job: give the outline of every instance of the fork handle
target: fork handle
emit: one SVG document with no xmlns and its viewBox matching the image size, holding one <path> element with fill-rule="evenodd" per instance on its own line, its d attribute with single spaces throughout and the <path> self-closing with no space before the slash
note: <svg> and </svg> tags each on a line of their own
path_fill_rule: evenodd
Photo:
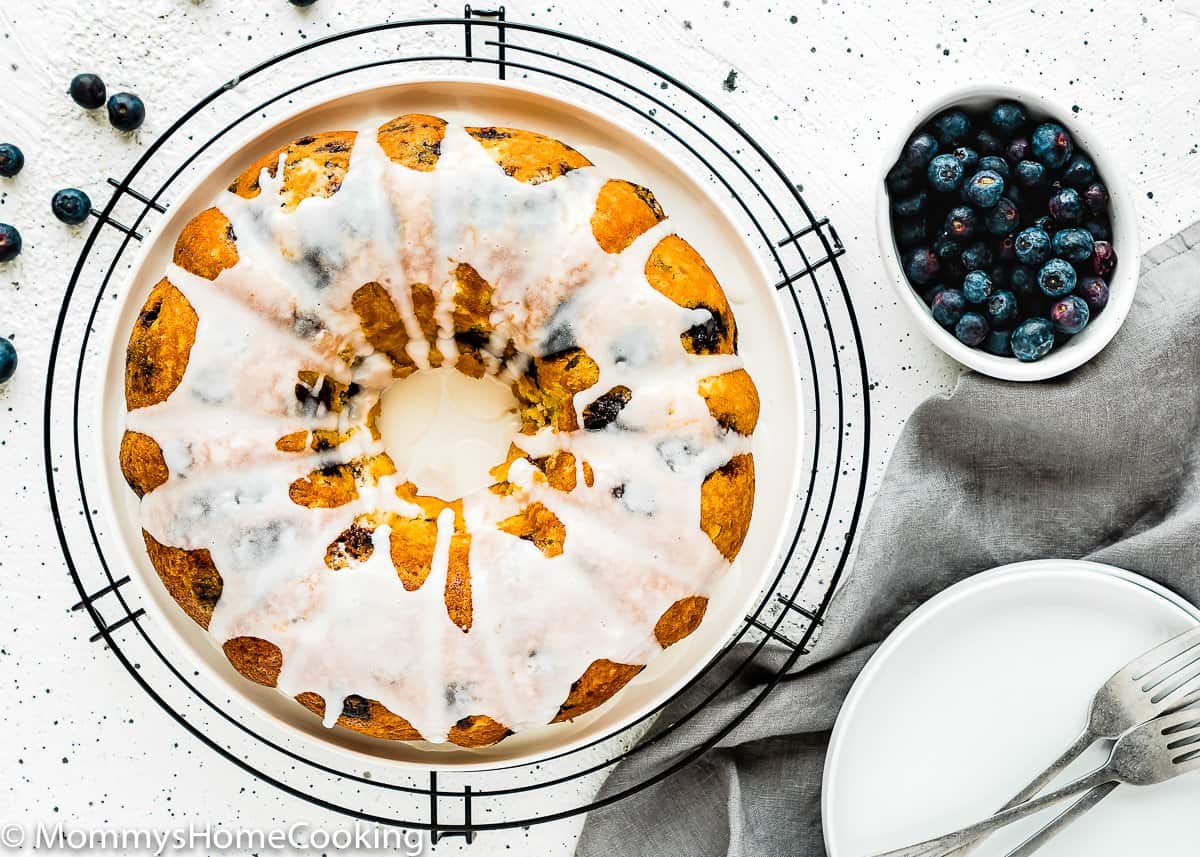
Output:
<svg viewBox="0 0 1200 857">
<path fill-rule="evenodd" d="M 1115 773 L 1106 765 L 1065 786 L 1046 795 L 1017 805 L 997 813 L 989 818 L 949 834 L 904 848 L 882 853 L 875 857 L 937 857 L 947 855 L 981 836 L 986 835 L 1003 826 L 1034 814 L 1058 802 L 1116 779 Z"/>
<path fill-rule="evenodd" d="M 1008 853 L 1005 857 L 1029 857 L 1072 822 L 1080 817 L 1116 789 L 1119 783 L 1114 781 L 1097 786 L 1079 799 L 1066 810 L 1035 833 L 1019 846 Z"/>
</svg>

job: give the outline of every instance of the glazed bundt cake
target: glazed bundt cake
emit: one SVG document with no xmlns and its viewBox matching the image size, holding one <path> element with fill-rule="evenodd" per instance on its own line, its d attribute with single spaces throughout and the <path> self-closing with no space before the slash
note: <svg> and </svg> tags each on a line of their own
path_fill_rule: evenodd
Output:
<svg viewBox="0 0 1200 857">
<path fill-rule="evenodd" d="M 326 722 L 380 738 L 487 746 L 516 731 L 577 717 L 610 699 L 659 651 L 691 633 L 703 621 L 708 595 L 740 550 L 750 522 L 755 482 L 749 441 L 760 412 L 755 386 L 738 356 L 736 322 L 721 287 L 700 254 L 676 233 L 649 189 L 601 174 L 581 152 L 545 135 L 505 127 L 462 127 L 428 115 L 402 115 L 377 127 L 305 136 L 255 161 L 177 236 L 172 264 L 147 298 L 129 336 L 125 374 L 126 428 L 119 449 L 120 469 L 138 498 L 147 557 L 178 606 L 208 632 L 240 675 L 293 697 Z M 434 496 L 401 472 L 385 448 L 378 423 L 383 392 L 426 370 L 495 377 L 510 387 L 520 424 L 488 487 L 460 496 Z"/>
</svg>

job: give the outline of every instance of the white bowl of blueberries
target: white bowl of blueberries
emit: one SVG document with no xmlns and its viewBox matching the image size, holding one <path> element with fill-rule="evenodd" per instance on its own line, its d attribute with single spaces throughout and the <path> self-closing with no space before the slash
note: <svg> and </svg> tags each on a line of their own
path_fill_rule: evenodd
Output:
<svg viewBox="0 0 1200 857">
<path fill-rule="evenodd" d="M 1033 381 L 1056 377 L 1087 362 L 1111 340 L 1129 311 L 1137 281 L 1137 227 L 1130 194 L 1112 157 L 1074 115 L 1039 96 L 1010 88 L 990 86 L 955 90 L 934 102 L 889 148 L 880 184 L 879 227 L 883 256 L 901 298 L 928 337 L 952 358 L 982 373 L 1006 380 Z"/>
</svg>

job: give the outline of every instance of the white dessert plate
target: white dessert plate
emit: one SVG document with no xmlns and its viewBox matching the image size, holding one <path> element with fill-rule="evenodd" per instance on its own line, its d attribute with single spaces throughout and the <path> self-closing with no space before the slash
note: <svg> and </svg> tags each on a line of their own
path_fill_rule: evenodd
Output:
<svg viewBox="0 0 1200 857">
<path fill-rule="evenodd" d="M 1131 572 L 1093 562 L 1042 560 L 1009 565 L 974 576 L 934 597 L 905 620 L 872 657 L 850 692 L 833 731 L 823 782 L 822 815 L 828 857 L 864 857 L 949 832 L 993 813 L 1065 749 L 1080 733 L 1093 692 L 1113 673 L 1139 654 L 1200 622 L 1200 610 L 1168 590 Z M 1195 812 L 1200 803 L 1200 776 L 1192 775 L 1143 789 L 1124 785 L 1040 850 L 1047 857 L 1124 857 L 1147 854 L 1184 857 L 1195 853 Z M 1064 804 L 998 832 L 972 852 L 973 857 L 1001 857 L 1068 805 Z M 1103 763 L 1108 749 L 1096 746 L 1063 773 L 1062 783 Z"/>
<path fill-rule="evenodd" d="M 180 663 L 194 665 L 210 698 L 225 701 L 233 714 L 257 719 L 254 730 L 275 739 L 300 739 L 305 757 L 343 765 L 349 753 L 356 767 L 376 763 L 420 770 L 500 768 L 550 757 L 600 740 L 629 726 L 675 693 L 713 657 L 742 624 L 780 553 L 799 486 L 802 446 L 801 391 L 794 344 L 779 309 L 778 298 L 762 263 L 725 207 L 708 188 L 653 141 L 606 116 L 519 85 L 475 79 L 437 78 L 360 88 L 301 107 L 241 141 L 214 161 L 192 187 L 178 196 L 145 245 L 128 288 L 120 294 L 113 313 L 106 359 L 107 374 L 96 442 L 108 473 L 107 491 L 99 492 L 105 520 L 115 519 L 114 548 L 123 557 L 155 627 Z M 123 424 L 123 371 L 128 333 L 151 287 L 163 276 L 178 232 L 252 161 L 273 148 L 308 133 L 380 122 L 406 112 L 433 113 L 455 122 L 528 128 L 562 139 L 586 154 L 601 171 L 650 187 L 679 232 L 700 250 L 727 292 L 739 329 L 739 349 L 760 391 L 763 411 L 751 445 L 759 466 L 752 524 L 737 563 L 714 593 L 701 628 L 657 657 L 610 702 L 570 723 L 539 728 L 511 736 L 493 747 L 470 751 L 443 744 L 383 741 L 338 728 L 326 729 L 308 711 L 276 691 L 249 683 L 234 671 L 208 635 L 185 616 L 166 592 L 146 556 L 138 523 L 138 502 L 121 477 L 117 455 Z"/>
</svg>

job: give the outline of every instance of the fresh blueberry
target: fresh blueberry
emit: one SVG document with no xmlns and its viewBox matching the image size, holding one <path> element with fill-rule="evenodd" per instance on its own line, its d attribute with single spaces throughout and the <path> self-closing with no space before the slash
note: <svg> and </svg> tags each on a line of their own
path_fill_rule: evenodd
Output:
<svg viewBox="0 0 1200 857">
<path fill-rule="evenodd" d="M 952 239 L 960 241 L 969 239 L 973 237 L 978 227 L 978 216 L 973 208 L 966 206 L 956 206 L 947 213 L 944 229 Z"/>
<path fill-rule="evenodd" d="M 1075 263 L 1083 263 L 1091 258 L 1095 240 L 1087 229 L 1076 227 L 1061 229 L 1053 237 L 1052 242 L 1054 254 Z"/>
<path fill-rule="evenodd" d="M 986 170 L 980 170 L 970 177 L 963 186 L 963 196 L 966 201 L 978 208 L 989 208 L 995 205 L 1003 194 L 1005 183 L 1003 177 L 994 171 Z"/>
<path fill-rule="evenodd" d="M 939 270 L 939 262 L 937 257 L 929 247 L 917 247 L 906 252 L 903 259 L 905 272 L 910 282 L 918 284 L 929 284 L 937 277 Z"/>
<path fill-rule="evenodd" d="M 1100 216 L 1105 214 L 1109 201 L 1109 195 L 1105 186 L 1101 183 L 1097 182 L 1092 182 L 1084 191 L 1082 195 L 1085 206 L 1093 215 Z"/>
<path fill-rule="evenodd" d="M 1062 173 L 1062 180 L 1066 183 L 1072 185 L 1085 185 L 1091 183 L 1095 177 L 1095 168 L 1093 163 L 1087 155 L 1080 153 L 1076 153 L 1067 164 Z"/>
<path fill-rule="evenodd" d="M 1051 240 L 1050 236 L 1044 229 L 1034 226 L 1020 231 L 1017 235 L 1014 242 L 1015 253 L 1018 260 L 1027 265 L 1037 266 L 1042 264 L 1050 258 Z"/>
<path fill-rule="evenodd" d="M 1011 268 L 1003 264 L 995 264 L 987 272 L 992 282 L 994 291 L 1009 290 L 1011 279 Z"/>
<path fill-rule="evenodd" d="M 1055 258 L 1045 263 L 1038 272 L 1038 283 L 1041 290 L 1046 296 L 1053 298 L 1060 298 L 1075 290 L 1077 279 L 1076 273 L 1069 263 L 1061 259 Z"/>
<path fill-rule="evenodd" d="M 885 178 L 885 185 L 890 196 L 905 195 L 910 194 L 918 188 L 918 173 L 900 160 L 890 169 Z"/>
<path fill-rule="evenodd" d="M 100 77 L 91 73 L 81 73 L 72 79 L 69 88 L 69 95 L 78 105 L 87 109 L 97 109 L 104 106 L 106 98 L 106 86 Z"/>
<path fill-rule="evenodd" d="M 1003 136 L 1010 137 L 1014 136 L 1022 130 L 1028 120 L 1023 107 L 1015 101 L 1005 100 L 997 103 L 992 109 L 990 119 L 992 127 Z"/>
<path fill-rule="evenodd" d="M 1034 157 L 1052 169 L 1057 169 L 1066 164 L 1073 154 L 1073 146 L 1070 136 L 1062 126 L 1053 122 L 1048 122 L 1037 126 L 1030 137 L 1030 146 Z"/>
<path fill-rule="evenodd" d="M 141 126 L 145 117 L 145 105 L 138 96 L 125 92 L 115 94 L 108 99 L 107 108 L 109 123 L 122 132 L 132 132 Z"/>
<path fill-rule="evenodd" d="M 1085 223 L 1085 227 L 1091 234 L 1096 241 L 1107 241 L 1111 240 L 1111 229 L 1107 220 L 1090 220 Z"/>
<path fill-rule="evenodd" d="M 1051 195 L 1048 202 L 1048 211 L 1059 225 L 1076 225 L 1081 223 L 1083 218 L 1083 203 L 1080 194 L 1074 188 L 1060 188 Z"/>
<path fill-rule="evenodd" d="M 902 155 L 903 162 L 915 171 L 924 169 L 937 152 L 938 144 L 933 135 L 926 131 L 919 131 L 907 142 Z"/>
<path fill-rule="evenodd" d="M 945 328 L 953 329 L 964 313 L 966 304 L 963 293 L 958 289 L 947 288 L 936 295 L 931 306 L 932 315 L 936 322 Z"/>
<path fill-rule="evenodd" d="M 56 192 L 52 198 L 51 207 L 54 216 L 64 223 L 71 225 L 77 225 L 86 221 L 91 208 L 91 201 L 86 193 L 76 188 L 65 188 Z"/>
<path fill-rule="evenodd" d="M 963 282 L 962 291 L 967 302 L 973 304 L 981 304 L 993 293 L 993 284 L 988 274 L 981 270 L 972 270 L 966 274 Z"/>
<path fill-rule="evenodd" d="M 1039 292 L 1036 276 L 1034 269 L 1025 265 L 1017 265 L 1012 268 L 1010 275 L 1010 287 L 1015 293 L 1024 298 L 1030 297 Z"/>
<path fill-rule="evenodd" d="M 1039 360 L 1048 354 L 1054 345 L 1054 329 L 1052 325 L 1046 318 L 1034 317 L 1026 320 L 1016 327 L 1012 334 L 1011 341 L 1011 348 L 1014 354 L 1020 361 L 1029 362 Z"/>
<path fill-rule="evenodd" d="M 1010 167 L 1008 163 L 1004 158 L 994 155 L 988 155 L 979 159 L 978 166 L 980 170 L 990 170 L 999 174 L 1005 179 L 1007 185 L 1010 174 Z"/>
<path fill-rule="evenodd" d="M 1045 184 L 1046 178 L 1046 167 L 1039 162 L 1031 160 L 1023 160 L 1016 163 L 1013 169 L 1015 176 L 1016 183 L 1027 188 L 1039 187 Z"/>
<path fill-rule="evenodd" d="M 14 374 L 16 370 L 18 361 L 16 349 L 8 339 L 0 338 L 0 384 L 7 382 Z"/>
<path fill-rule="evenodd" d="M 9 143 L 0 143 L 0 176 L 11 178 L 17 175 L 24 165 L 24 157 L 22 152 L 16 145 Z"/>
<path fill-rule="evenodd" d="M 990 331 L 987 320 L 983 315 L 977 312 L 965 312 L 955 326 L 955 335 L 959 341 L 970 347 L 976 347 L 985 341 Z"/>
<path fill-rule="evenodd" d="M 1034 221 L 1033 226 L 1040 229 L 1049 235 L 1053 235 L 1058 229 L 1058 225 L 1050 215 L 1043 215 Z"/>
<path fill-rule="evenodd" d="M 1107 304 L 1109 297 L 1109 291 L 1108 286 L 1104 279 L 1096 276 L 1084 276 L 1078 282 L 1077 291 L 1087 304 L 1092 314 L 1097 314 L 1102 311 Z"/>
<path fill-rule="evenodd" d="M 1117 264 L 1117 256 L 1111 243 L 1104 241 L 1098 241 L 1094 243 L 1091 261 L 1091 267 L 1094 274 L 1105 279 L 1109 279 Z"/>
<path fill-rule="evenodd" d="M 1001 197 L 994 206 L 987 211 L 984 219 L 987 230 L 994 235 L 1008 235 L 1019 225 L 1020 213 L 1013 201 L 1005 197 Z"/>
<path fill-rule="evenodd" d="M 931 307 L 938 294 L 946 290 L 946 286 L 940 283 L 938 283 L 926 288 L 922 293 L 922 297 L 927 305 Z"/>
<path fill-rule="evenodd" d="M 1050 319 L 1056 330 L 1063 334 L 1072 335 L 1080 333 L 1090 320 L 1090 311 L 1089 306 L 1081 297 L 1074 295 L 1068 295 L 1055 303 L 1051 308 Z"/>
<path fill-rule="evenodd" d="M 949 259 L 958 256 L 961 252 L 961 246 L 948 233 L 943 232 L 933 241 L 932 248 L 939 261 L 944 264 Z"/>
<path fill-rule="evenodd" d="M 971 132 L 971 125 L 969 117 L 960 109 L 952 108 L 938 115 L 932 122 L 934 132 L 940 144 L 948 150 L 966 143 Z"/>
<path fill-rule="evenodd" d="M 22 240 L 20 234 L 16 228 L 6 223 L 0 223 L 0 263 L 8 262 L 20 253 L 22 246 Z"/>
<path fill-rule="evenodd" d="M 997 238 L 995 256 L 1001 262 L 1010 264 L 1016 260 L 1015 249 L 1015 235 L 1011 233 Z"/>
<path fill-rule="evenodd" d="M 951 153 L 963 164 L 964 174 L 970 174 L 975 171 L 979 164 L 980 158 L 978 153 L 974 150 L 964 146 L 959 146 Z"/>
<path fill-rule="evenodd" d="M 1005 150 L 1005 156 L 1010 162 L 1015 164 L 1023 160 L 1027 159 L 1030 151 L 1030 144 L 1028 139 L 1024 137 L 1017 137 L 1010 141 Z"/>
<path fill-rule="evenodd" d="M 930 185 L 934 191 L 946 193 L 954 191 L 961 185 L 964 173 L 963 164 L 952 154 L 942 154 L 934 157 L 927 168 L 927 177 Z"/>
<path fill-rule="evenodd" d="M 993 292 L 987 299 L 985 303 L 985 314 L 992 328 L 1006 328 L 1012 325 L 1016 320 L 1019 308 L 1017 297 L 1012 291 L 1003 290 Z"/>
<path fill-rule="evenodd" d="M 996 356 L 1008 357 L 1012 356 L 1011 341 L 1012 332 L 1008 330 L 993 330 L 984 342 L 982 347 L 985 351 Z"/>
<path fill-rule="evenodd" d="M 928 239 L 927 221 L 922 217 L 905 217 L 897 218 L 893 223 L 893 231 L 897 245 L 904 249 L 925 243 Z"/>
<path fill-rule="evenodd" d="M 986 269 L 993 263 L 994 259 L 992 250 L 984 242 L 978 241 L 963 249 L 961 256 L 961 261 L 964 268 L 968 271 Z"/>
<path fill-rule="evenodd" d="M 975 148 L 982 155 L 998 155 L 1002 153 L 1004 146 L 1003 140 L 996 134 L 987 128 L 983 128 L 977 134 L 975 140 Z"/>
<path fill-rule="evenodd" d="M 1002 198 L 1007 199 L 1015 205 L 1019 210 L 1023 210 L 1026 205 L 1026 196 L 1027 192 L 1012 182 L 1006 179 Z"/>
<path fill-rule="evenodd" d="M 892 203 L 892 210 L 896 215 L 904 217 L 919 215 L 925 210 L 927 201 L 927 195 L 924 190 L 918 190 L 915 194 L 895 199 Z"/>
</svg>

